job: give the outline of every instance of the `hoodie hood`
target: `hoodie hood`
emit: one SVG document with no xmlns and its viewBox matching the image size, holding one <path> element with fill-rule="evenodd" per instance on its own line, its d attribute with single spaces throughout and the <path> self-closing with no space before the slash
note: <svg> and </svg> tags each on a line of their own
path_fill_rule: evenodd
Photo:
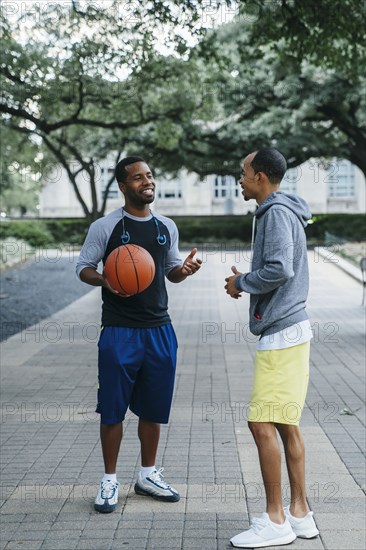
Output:
<svg viewBox="0 0 366 550">
<path fill-rule="evenodd" d="M 307 204 L 305 200 L 297 196 L 284 193 L 285 192 L 277 191 L 279 192 L 274 192 L 267 196 L 265 200 L 258 207 L 254 215 L 258 218 L 264 214 L 267 210 L 273 206 L 283 206 L 289 209 L 297 216 L 301 223 L 304 228 L 307 226 L 308 222 L 311 218 L 311 213 Z"/>
</svg>

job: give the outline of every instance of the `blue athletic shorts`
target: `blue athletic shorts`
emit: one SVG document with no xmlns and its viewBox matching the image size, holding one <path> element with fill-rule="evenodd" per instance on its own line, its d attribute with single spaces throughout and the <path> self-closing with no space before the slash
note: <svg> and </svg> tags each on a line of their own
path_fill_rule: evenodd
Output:
<svg viewBox="0 0 366 550">
<path fill-rule="evenodd" d="M 173 394 L 177 351 L 178 343 L 171 323 L 160 327 L 144 328 L 103 327 L 98 344 L 99 351 L 98 358 L 98 401 L 96 412 L 101 414 L 101 424 L 114 424 L 123 421 L 128 407 L 136 415 L 141 418 L 152 422 L 164 424 L 168 422 Z"/>
</svg>

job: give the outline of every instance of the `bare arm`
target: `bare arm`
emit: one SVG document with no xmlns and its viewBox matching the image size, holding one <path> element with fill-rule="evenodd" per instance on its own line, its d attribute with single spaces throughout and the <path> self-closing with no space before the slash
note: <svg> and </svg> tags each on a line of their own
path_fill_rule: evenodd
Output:
<svg viewBox="0 0 366 550">
<path fill-rule="evenodd" d="M 99 273 L 96 269 L 89 267 L 85 267 L 80 273 L 80 279 L 84 282 L 93 286 L 101 286 L 105 288 L 111 292 L 121 297 L 128 297 L 128 295 L 122 294 L 112 288 L 109 284 L 104 274 Z"/>
<path fill-rule="evenodd" d="M 174 283 L 179 283 L 186 279 L 187 276 L 192 275 L 197 272 L 200 268 L 203 260 L 198 259 L 194 259 L 195 253 L 196 255 L 198 249 L 194 248 L 189 255 L 185 260 L 182 266 L 177 266 L 172 269 L 167 276 L 168 280 Z"/>
<path fill-rule="evenodd" d="M 103 286 L 106 281 L 102 274 L 100 274 L 97 270 L 90 267 L 85 267 L 80 273 L 80 279 L 84 282 L 93 286 Z"/>
<path fill-rule="evenodd" d="M 184 274 L 183 271 L 183 266 L 175 266 L 169 273 L 167 277 L 170 282 L 177 283 L 181 282 L 185 280 L 188 274 Z"/>
</svg>

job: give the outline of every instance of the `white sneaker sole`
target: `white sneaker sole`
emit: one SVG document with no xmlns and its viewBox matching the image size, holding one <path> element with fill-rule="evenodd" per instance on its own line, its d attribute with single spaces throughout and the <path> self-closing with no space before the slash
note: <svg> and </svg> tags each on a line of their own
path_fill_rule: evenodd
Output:
<svg viewBox="0 0 366 550">
<path fill-rule="evenodd" d="M 313 530 L 309 531 L 297 531 L 297 533 L 293 527 L 292 527 L 294 532 L 298 538 L 307 539 L 311 539 L 316 537 L 320 534 L 319 533 L 318 529 L 314 528 Z"/>
<path fill-rule="evenodd" d="M 270 541 L 264 541 L 256 543 L 236 543 L 234 544 L 231 540 L 230 542 L 233 547 L 240 548 L 264 548 L 274 546 L 286 545 L 292 543 L 296 538 L 295 533 L 291 533 L 285 537 L 281 537 L 277 539 L 273 539 Z"/>
<path fill-rule="evenodd" d="M 144 488 L 140 486 L 136 483 L 134 487 L 134 490 L 136 494 L 144 496 L 148 496 L 153 498 L 157 500 L 168 502 L 177 502 L 181 499 L 179 494 L 175 494 L 163 495 L 155 494 Z"/>
</svg>

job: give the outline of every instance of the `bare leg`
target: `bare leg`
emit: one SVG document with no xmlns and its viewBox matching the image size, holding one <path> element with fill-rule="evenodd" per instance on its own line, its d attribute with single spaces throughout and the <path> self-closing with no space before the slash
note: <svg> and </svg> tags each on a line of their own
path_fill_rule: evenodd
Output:
<svg viewBox="0 0 366 550">
<path fill-rule="evenodd" d="M 100 433 L 103 456 L 105 467 L 105 473 L 114 474 L 116 471 L 116 467 L 123 431 L 123 427 L 122 422 L 110 425 L 108 424 L 100 424 Z"/>
<path fill-rule="evenodd" d="M 281 487 L 281 453 L 274 424 L 265 422 L 247 422 L 251 431 L 258 449 L 261 471 L 265 489 L 266 495 L 267 506 L 266 510 L 271 520 L 272 521 L 279 524 L 284 523 L 285 519 L 282 502 Z"/>
<path fill-rule="evenodd" d="M 298 517 L 303 517 L 307 514 L 309 510 L 306 498 L 305 475 L 305 448 L 301 432 L 299 427 L 294 425 L 275 424 L 283 442 L 291 490 L 291 500 L 290 511 L 293 516 Z"/>
<path fill-rule="evenodd" d="M 155 423 L 144 420 L 140 418 L 138 426 L 138 436 L 140 440 L 141 446 L 141 463 L 143 467 L 147 467 L 155 465 L 157 451 L 160 435 L 160 424 Z"/>
</svg>

